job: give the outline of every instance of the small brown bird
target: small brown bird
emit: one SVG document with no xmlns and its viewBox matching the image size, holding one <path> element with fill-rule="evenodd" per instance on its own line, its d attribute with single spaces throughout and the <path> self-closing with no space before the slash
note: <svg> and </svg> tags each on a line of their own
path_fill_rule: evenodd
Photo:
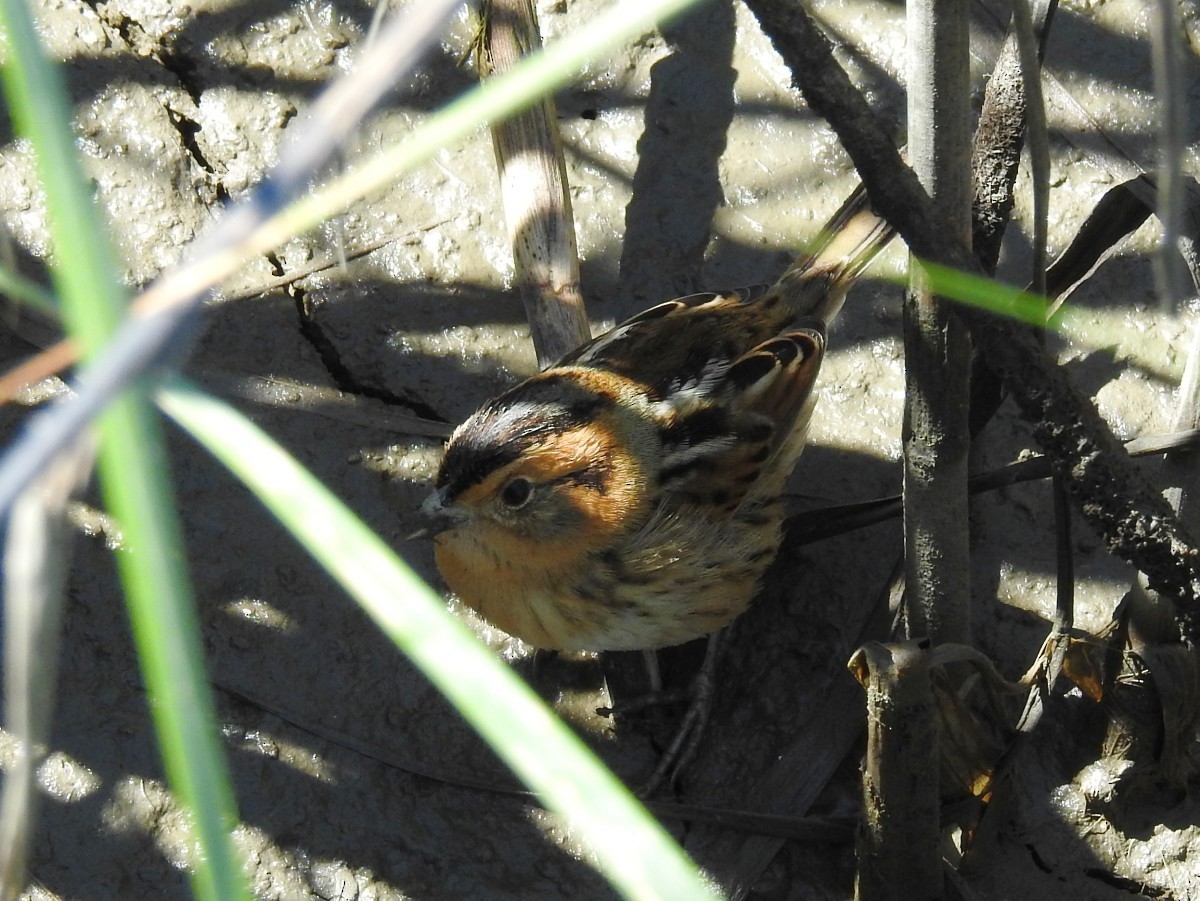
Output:
<svg viewBox="0 0 1200 901">
<path fill-rule="evenodd" d="M 446 448 L 434 491 L 422 507 L 436 536 L 436 561 L 450 589 L 488 621 L 537 648 L 584 650 L 650 649 L 678 644 L 722 628 L 746 609 L 779 547 L 784 486 L 805 444 L 826 342 L 825 328 L 855 277 L 892 235 L 857 196 L 834 218 L 825 247 L 795 263 L 772 288 L 756 297 L 730 293 L 697 294 L 656 305 L 579 348 L 546 370 L 488 401 L 454 432 Z"/>
</svg>

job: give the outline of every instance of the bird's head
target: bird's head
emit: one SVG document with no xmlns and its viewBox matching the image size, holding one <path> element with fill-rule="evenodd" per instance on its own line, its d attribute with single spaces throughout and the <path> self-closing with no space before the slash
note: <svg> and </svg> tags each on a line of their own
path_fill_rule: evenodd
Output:
<svg viewBox="0 0 1200 901">
<path fill-rule="evenodd" d="M 615 544 L 620 537 L 645 521 L 652 505 L 648 461 L 655 459 L 656 429 L 631 407 L 631 399 L 607 381 L 616 377 L 581 370 L 559 369 L 530 380 L 486 403 L 454 432 L 447 446 L 432 493 L 421 508 L 429 531 L 435 534 L 437 563 L 450 588 L 472 607 L 481 611 L 493 596 L 552 590 L 589 556 Z"/>
</svg>

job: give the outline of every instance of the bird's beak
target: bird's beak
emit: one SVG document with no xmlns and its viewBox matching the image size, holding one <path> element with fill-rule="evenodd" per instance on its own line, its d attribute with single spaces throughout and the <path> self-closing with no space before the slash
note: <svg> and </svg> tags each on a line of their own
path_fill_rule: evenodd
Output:
<svg viewBox="0 0 1200 901">
<path fill-rule="evenodd" d="M 444 494 L 441 490 L 432 492 L 422 504 L 419 511 L 419 517 L 422 523 L 421 527 L 408 536 L 409 540 L 434 537 L 439 534 L 462 525 L 467 518 L 466 511 L 453 505 L 446 505 Z"/>
</svg>

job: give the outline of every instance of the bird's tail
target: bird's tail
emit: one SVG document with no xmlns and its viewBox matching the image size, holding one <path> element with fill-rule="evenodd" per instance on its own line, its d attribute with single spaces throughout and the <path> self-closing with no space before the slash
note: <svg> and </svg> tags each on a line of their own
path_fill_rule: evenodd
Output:
<svg viewBox="0 0 1200 901">
<path fill-rule="evenodd" d="M 895 230 L 872 211 L 865 189 L 860 184 L 828 222 L 815 242 L 799 256 L 775 284 L 774 289 L 782 295 L 794 318 L 816 317 L 829 325 L 840 311 L 847 291 L 862 271 L 896 234 Z"/>
</svg>

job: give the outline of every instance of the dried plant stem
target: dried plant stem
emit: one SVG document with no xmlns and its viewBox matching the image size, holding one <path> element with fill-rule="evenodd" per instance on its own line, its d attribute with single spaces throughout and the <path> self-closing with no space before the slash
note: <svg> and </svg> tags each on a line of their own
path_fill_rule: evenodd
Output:
<svg viewBox="0 0 1200 901">
<path fill-rule="evenodd" d="M 848 664 L 866 690 L 867 718 L 867 745 L 862 782 L 864 818 L 857 845 L 858 866 L 855 885 L 855 901 L 887 901 L 900 897 L 908 899 L 937 899 L 943 896 L 942 864 L 939 849 L 940 832 L 938 716 L 933 694 L 928 652 L 920 643 L 911 641 L 896 644 L 868 643 L 857 651 Z"/>
<path fill-rule="evenodd" d="M 970 641 L 968 515 L 966 483 L 970 440 L 968 421 L 970 370 L 970 337 L 948 302 L 933 296 L 926 273 L 914 258 L 904 305 L 904 334 L 906 387 L 903 429 L 907 608 L 910 634 L 929 637 L 936 644 Z M 909 53 L 909 157 L 931 199 L 941 227 L 968 244 L 971 230 L 971 205 L 967 7 L 958 0 L 919 0 L 908 5 Z"/>
<path fill-rule="evenodd" d="M 26 885 L 25 863 L 31 837 L 36 827 L 36 771 L 47 755 L 57 676 L 59 631 L 71 543 L 64 510 L 71 495 L 86 480 L 94 457 L 94 442 L 87 436 L 49 463 L 41 476 L 18 498 L 10 518 L 4 557 L 4 642 L 5 728 L 17 740 L 16 761 L 6 774 L 0 799 L 0 900 L 7 901 L 18 898 Z"/>
<path fill-rule="evenodd" d="M 516 281 L 531 329 L 539 366 L 545 368 L 591 337 L 581 292 L 577 247 L 564 158 L 553 98 L 548 95 L 525 111 L 492 126 L 491 130 L 501 184 L 503 201 L 513 252 Z M 481 79 L 508 72 L 526 55 L 542 45 L 532 0 L 491 0 L 483 6 L 482 46 L 477 59 Z"/>
<path fill-rule="evenodd" d="M 1185 281 L 1177 252 L 1184 223 L 1184 187 L 1183 168 L 1188 116 L 1185 94 L 1188 77 L 1185 70 L 1183 43 L 1184 28 L 1176 0 L 1156 0 L 1152 5 L 1151 32 L 1159 122 L 1158 144 L 1160 157 L 1157 175 L 1157 212 L 1162 228 L 1162 237 L 1155 258 L 1155 276 L 1162 309 L 1173 312 L 1185 296 Z"/>
<path fill-rule="evenodd" d="M 1031 0 L 1017 0 L 1014 5 L 1013 30 L 1017 40 L 1022 78 L 1025 119 L 1030 155 L 1030 167 L 1033 189 L 1033 256 L 1031 286 L 1034 293 L 1045 294 L 1046 285 L 1049 183 L 1049 145 L 1044 102 L 1041 87 L 1039 45 L 1031 9 Z"/>
<path fill-rule="evenodd" d="M 974 143 L 972 162 L 975 196 L 973 204 L 974 220 L 972 249 L 984 272 L 994 273 L 999 257 L 1001 242 L 1010 219 L 1014 200 L 1013 190 L 1026 135 L 1026 112 L 1025 69 L 1029 67 L 1020 46 L 1015 20 L 1010 29 L 987 85 Z M 1040 58 L 1058 0 L 1035 0 L 1030 11 L 1031 26 L 1037 41 L 1036 60 Z"/>
</svg>

